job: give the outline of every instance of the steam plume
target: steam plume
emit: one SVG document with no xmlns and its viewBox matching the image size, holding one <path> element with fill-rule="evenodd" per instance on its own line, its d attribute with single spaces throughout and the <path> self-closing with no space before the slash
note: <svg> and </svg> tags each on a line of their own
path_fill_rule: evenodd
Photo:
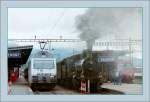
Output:
<svg viewBox="0 0 150 102">
<path fill-rule="evenodd" d="M 89 8 L 85 14 L 77 16 L 76 23 L 76 27 L 80 32 L 80 33 L 79 37 L 83 40 L 87 42 L 87 48 L 90 50 L 92 50 L 92 46 L 96 39 L 97 39 L 103 36 L 110 34 L 118 34 L 118 32 L 123 32 L 118 36 L 124 36 L 126 35 L 121 35 L 124 34 L 126 32 L 132 32 L 135 28 L 137 24 L 136 22 L 138 22 L 139 13 L 141 13 L 141 9 L 137 8 Z M 128 36 L 130 36 L 129 34 Z"/>
</svg>

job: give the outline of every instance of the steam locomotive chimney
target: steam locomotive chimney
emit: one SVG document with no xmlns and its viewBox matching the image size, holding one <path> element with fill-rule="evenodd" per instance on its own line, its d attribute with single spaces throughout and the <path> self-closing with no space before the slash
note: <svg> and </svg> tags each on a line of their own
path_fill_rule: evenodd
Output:
<svg viewBox="0 0 150 102">
<path fill-rule="evenodd" d="M 92 58 L 92 51 L 94 40 L 95 39 L 91 39 L 87 41 L 87 57 Z"/>
<path fill-rule="evenodd" d="M 87 50 L 90 51 L 92 51 L 93 45 L 95 41 L 94 39 L 90 39 L 86 41 L 87 46 Z"/>
<path fill-rule="evenodd" d="M 86 58 L 92 58 L 92 50 L 90 49 L 86 49 L 88 50 L 83 51 L 83 57 Z"/>
<path fill-rule="evenodd" d="M 92 58 L 92 49 L 94 41 L 95 40 L 88 40 L 86 41 L 87 49 L 88 50 L 83 51 L 83 57 L 86 58 Z"/>
</svg>

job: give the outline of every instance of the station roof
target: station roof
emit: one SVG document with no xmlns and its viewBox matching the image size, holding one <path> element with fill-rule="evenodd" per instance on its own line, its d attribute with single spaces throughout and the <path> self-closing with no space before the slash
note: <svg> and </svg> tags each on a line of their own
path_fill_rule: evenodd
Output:
<svg viewBox="0 0 150 102">
<path fill-rule="evenodd" d="M 31 52 L 33 48 L 32 44 L 31 46 L 21 46 L 9 47 L 8 50 L 8 66 L 11 67 L 17 67 L 21 65 L 26 63 Z"/>
<path fill-rule="evenodd" d="M 8 47 L 8 50 L 21 50 L 28 49 L 32 49 L 33 48 L 32 44 L 31 46 L 18 46 L 12 47 Z"/>
</svg>

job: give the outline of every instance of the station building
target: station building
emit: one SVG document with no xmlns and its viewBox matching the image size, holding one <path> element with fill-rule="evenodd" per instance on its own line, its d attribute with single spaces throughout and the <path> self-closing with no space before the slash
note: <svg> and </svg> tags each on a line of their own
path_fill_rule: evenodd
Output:
<svg viewBox="0 0 150 102">
<path fill-rule="evenodd" d="M 19 46 L 15 47 L 9 47 L 8 50 L 8 80 L 11 80 L 12 82 L 16 81 L 19 76 L 21 73 L 21 71 L 22 65 L 26 63 L 33 48 L 33 46 Z"/>
</svg>

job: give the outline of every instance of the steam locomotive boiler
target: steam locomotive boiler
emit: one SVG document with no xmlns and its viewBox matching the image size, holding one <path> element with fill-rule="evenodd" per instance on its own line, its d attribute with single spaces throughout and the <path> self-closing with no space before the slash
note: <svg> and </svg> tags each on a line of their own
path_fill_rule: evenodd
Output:
<svg viewBox="0 0 150 102">
<path fill-rule="evenodd" d="M 103 53 L 99 53 L 90 51 L 86 51 L 86 52 L 66 58 L 57 64 L 57 75 L 58 83 L 61 85 L 78 90 L 80 90 L 82 80 L 84 82 L 86 82 L 86 87 L 87 89 L 89 85 L 89 88 L 90 92 L 97 92 L 98 88 L 106 81 L 111 80 L 112 76 L 115 74 L 116 66 L 115 60 L 113 60 L 110 62 L 104 62 L 100 60 L 100 56 L 102 56 L 105 54 Z"/>
</svg>

